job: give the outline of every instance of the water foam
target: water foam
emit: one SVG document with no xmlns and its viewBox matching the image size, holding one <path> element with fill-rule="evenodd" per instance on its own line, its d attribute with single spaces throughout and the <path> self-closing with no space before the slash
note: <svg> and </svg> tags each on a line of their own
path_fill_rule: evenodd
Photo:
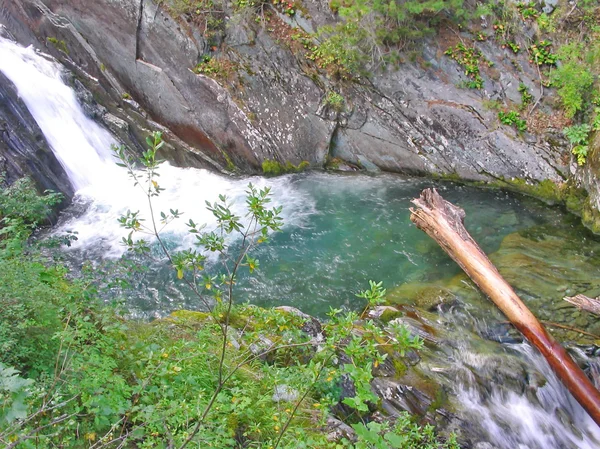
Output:
<svg viewBox="0 0 600 449">
<path fill-rule="evenodd" d="M 548 449 L 552 448 L 569 449 L 595 449 L 600 447 L 600 429 L 559 380 L 542 356 L 528 344 L 508 345 L 523 357 L 531 368 L 538 371 L 545 380 L 545 384 L 532 388 L 529 393 L 512 391 L 501 385 L 489 386 L 482 391 L 477 387 L 477 380 L 462 381 L 457 388 L 457 398 L 467 417 L 474 422 L 487 434 L 488 440 L 496 449 Z M 477 358 L 482 365 L 486 364 L 485 355 L 463 353 L 461 357 Z"/>
</svg>

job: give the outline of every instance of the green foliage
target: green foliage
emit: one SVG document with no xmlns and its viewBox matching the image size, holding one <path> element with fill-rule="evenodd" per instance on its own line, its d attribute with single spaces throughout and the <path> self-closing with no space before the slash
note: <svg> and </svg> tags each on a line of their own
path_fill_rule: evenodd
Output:
<svg viewBox="0 0 600 449">
<path fill-rule="evenodd" d="M 556 65 L 557 59 L 558 61 L 558 56 L 550 51 L 550 47 L 553 46 L 551 42 L 544 40 L 535 43 L 530 46 L 529 50 L 531 54 L 531 58 L 530 62 L 537 64 L 538 66 L 545 65 Z"/>
<path fill-rule="evenodd" d="M 517 130 L 522 131 L 526 131 L 527 127 L 527 124 L 525 120 L 521 118 L 520 114 L 516 111 L 507 111 L 509 112 L 500 111 L 498 113 L 498 117 L 501 122 L 502 123 L 509 126 L 514 126 Z"/>
<path fill-rule="evenodd" d="M 0 429 L 5 425 L 11 425 L 15 420 L 27 418 L 28 408 L 26 403 L 26 399 L 29 394 L 28 388 L 34 383 L 32 380 L 22 378 L 19 372 L 12 367 L 8 367 L 0 362 Z"/>
<path fill-rule="evenodd" d="M 329 91 L 325 98 L 325 104 L 335 111 L 340 112 L 344 110 L 345 105 L 345 101 L 344 97 L 340 94 L 334 91 Z"/>
<path fill-rule="evenodd" d="M 583 49 L 581 44 L 571 44 L 561 48 L 560 57 L 562 64 L 551 73 L 551 79 L 553 84 L 557 89 L 564 109 L 566 113 L 567 117 L 573 117 L 577 112 L 585 109 L 586 103 L 589 99 L 591 88 L 594 82 L 594 77 L 589 67 L 584 61 Z"/>
<path fill-rule="evenodd" d="M 521 108 L 524 109 L 531 103 L 533 99 L 533 95 L 529 92 L 529 90 L 525 84 L 521 83 L 520 84 L 518 90 L 519 93 L 521 93 Z"/>
<path fill-rule="evenodd" d="M 594 109 L 594 114 L 591 127 L 594 131 L 600 131 L 600 107 L 596 106 Z"/>
<path fill-rule="evenodd" d="M 460 65 L 464 68 L 464 73 L 471 79 L 466 83 L 466 87 L 476 89 L 482 88 L 484 81 L 480 74 L 479 64 L 483 59 L 481 52 L 473 47 L 467 47 L 462 42 L 453 47 L 451 47 L 446 50 L 444 54 L 455 60 Z"/>
<path fill-rule="evenodd" d="M 0 187 L 0 234 L 6 235 L 8 226 L 14 229 L 19 226 L 29 230 L 33 229 L 46 220 L 51 210 L 52 206 L 59 204 L 62 200 L 62 195 L 58 193 L 47 191 L 43 195 L 39 195 L 32 181 L 28 178 L 21 178 L 9 186 L 4 187 Z M 0 185 L 4 184 L 4 176 L 0 173 Z"/>
<path fill-rule="evenodd" d="M 398 50 L 421 38 L 435 34 L 435 30 L 443 23 L 462 22 L 468 15 L 464 7 L 464 0 L 411 0 L 400 2 L 393 0 L 348 0 L 342 1 L 334 0 L 330 3 L 331 9 L 342 19 L 335 25 L 328 25 L 320 28 L 317 37 L 319 42 L 311 57 L 318 62 L 321 67 L 345 77 L 368 74 L 368 70 L 382 63 L 398 61 Z"/>
<path fill-rule="evenodd" d="M 512 41 L 506 41 L 505 44 L 507 46 L 512 50 L 514 54 L 518 54 L 519 53 L 521 49 L 520 45 L 519 45 Z"/>
<path fill-rule="evenodd" d="M 592 128 L 589 124 L 582 124 L 580 125 L 575 125 L 565 128 L 563 131 L 565 135 L 571 144 L 572 148 L 572 153 L 576 156 L 578 164 L 580 166 L 585 164 L 589 149 L 588 142 L 589 138 L 589 134 Z"/>
<path fill-rule="evenodd" d="M 60 40 L 54 37 L 47 37 L 47 41 L 60 51 L 68 55 L 69 53 L 68 49 L 64 40 Z"/>
<path fill-rule="evenodd" d="M 232 80 L 236 76 L 238 69 L 238 65 L 230 60 L 223 58 L 216 58 L 209 55 L 203 55 L 200 62 L 199 62 L 194 69 L 195 73 L 208 76 L 222 83 Z"/>
<path fill-rule="evenodd" d="M 435 435 L 433 426 L 429 425 L 421 427 L 412 422 L 409 414 L 403 413 L 398 417 L 397 421 L 393 426 L 386 422 L 380 423 L 372 421 L 366 424 L 360 423 L 352 425 L 359 438 L 359 442 L 355 445 L 355 449 L 460 449 L 460 447 L 454 438 L 446 442 L 440 441 Z"/>
<path fill-rule="evenodd" d="M 548 32 L 552 33 L 556 31 L 556 19 L 557 15 L 550 16 L 545 13 L 541 13 L 537 18 L 537 23 L 541 31 Z"/>
<path fill-rule="evenodd" d="M 519 2 L 516 5 L 517 9 L 521 15 L 522 19 L 524 20 L 536 18 L 538 17 L 539 13 L 536 7 L 538 3 L 532 2 L 527 3 Z"/>
<path fill-rule="evenodd" d="M 166 5 L 172 14 L 176 16 L 185 15 L 188 19 L 193 21 L 202 27 L 204 36 L 210 41 L 224 32 L 225 6 L 223 2 L 219 0 L 166 0 Z"/>
</svg>

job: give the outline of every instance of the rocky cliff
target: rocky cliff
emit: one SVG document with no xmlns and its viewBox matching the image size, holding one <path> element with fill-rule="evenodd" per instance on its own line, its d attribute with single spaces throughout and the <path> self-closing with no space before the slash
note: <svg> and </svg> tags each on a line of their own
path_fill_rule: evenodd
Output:
<svg viewBox="0 0 600 449">
<path fill-rule="evenodd" d="M 417 62 L 405 62 L 396 68 L 378 72 L 373 78 L 337 83 L 296 52 L 289 31 L 303 28 L 310 31 L 334 19 L 326 3 L 312 1 L 304 2 L 309 20 L 275 14 L 267 26 L 248 20 L 229 20 L 222 39 L 214 45 L 187 16 L 171 17 L 161 2 L 146 0 L 0 0 L 0 21 L 24 43 L 34 43 L 56 56 L 84 80 L 104 105 L 132 127 L 141 126 L 129 117 L 130 104 L 137 103 L 144 112 L 138 114 L 166 126 L 195 157 L 179 155 L 180 163 L 226 167 L 234 165 L 243 171 L 256 171 L 266 158 L 296 164 L 306 159 L 313 166 L 323 166 L 327 158 L 341 158 L 367 168 L 419 174 L 447 175 L 469 180 L 487 180 L 516 177 L 533 181 L 548 179 L 560 182 L 567 177 L 561 148 L 554 146 L 557 140 L 521 133 L 498 123 L 496 111 L 486 106 L 490 102 L 517 100 L 521 82 L 533 88 L 537 74 L 524 55 L 516 68 L 508 54 L 491 45 L 482 45 L 485 58 L 494 63 L 494 69 L 483 74 L 484 88 L 476 91 L 456 87 L 465 78 L 461 68 L 442 53 L 445 43 L 431 42 Z M 219 54 L 231 63 L 224 76 L 207 76 L 191 70 L 207 55 Z M 335 110 L 326 102 L 328 92 L 334 91 L 344 96 L 344 106 Z"/>
</svg>

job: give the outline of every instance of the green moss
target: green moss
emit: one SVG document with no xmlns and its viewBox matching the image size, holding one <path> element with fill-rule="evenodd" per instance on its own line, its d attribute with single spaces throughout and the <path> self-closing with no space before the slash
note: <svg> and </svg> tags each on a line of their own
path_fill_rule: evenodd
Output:
<svg viewBox="0 0 600 449">
<path fill-rule="evenodd" d="M 209 314 L 205 312 L 201 312 L 185 310 L 178 310 L 171 313 L 170 319 L 175 319 L 179 321 L 185 321 L 197 323 L 200 322 L 204 322 L 209 316 Z"/>
<path fill-rule="evenodd" d="M 569 182 L 558 184 L 550 180 L 545 180 L 539 183 L 532 183 L 520 178 L 516 178 L 508 180 L 504 179 L 495 181 L 475 183 L 475 185 L 493 188 L 503 189 L 531 196 L 552 205 L 562 205 L 566 207 L 568 211 L 582 218 L 582 223 L 594 233 L 600 233 L 600 213 L 591 205 L 588 194 L 586 190 L 575 186 Z"/>
<path fill-rule="evenodd" d="M 393 357 L 392 361 L 396 374 L 397 377 L 401 377 L 405 375 L 408 369 L 405 363 L 401 360 Z"/>
<path fill-rule="evenodd" d="M 262 164 L 263 173 L 266 175 L 277 176 L 283 174 L 290 173 L 294 173 L 301 172 L 307 169 L 310 165 L 308 161 L 303 161 L 299 164 L 297 166 L 288 161 L 284 164 L 281 163 L 275 160 L 270 160 L 266 159 Z"/>
<path fill-rule="evenodd" d="M 222 154 L 226 162 L 226 170 L 230 172 L 236 172 L 237 170 L 237 168 L 233 162 L 233 161 L 229 155 L 225 152 L 223 150 Z"/>
<path fill-rule="evenodd" d="M 57 38 L 51 37 L 47 37 L 47 42 L 51 44 L 57 49 L 68 55 L 69 53 L 68 49 L 64 40 L 58 40 Z"/>
<path fill-rule="evenodd" d="M 402 304 L 415 305 L 421 309 L 426 310 L 431 310 L 439 305 L 453 300 L 454 296 L 448 289 L 441 285 L 421 283 L 422 282 L 413 282 L 409 283 L 405 283 L 389 291 L 387 297 L 388 302 L 392 304 Z"/>
<path fill-rule="evenodd" d="M 482 187 L 496 188 L 503 189 L 525 194 L 539 199 L 550 204 L 564 204 L 566 184 L 561 185 L 557 184 L 550 180 L 545 180 L 538 183 L 533 183 L 521 178 L 516 178 L 508 179 L 500 178 L 494 181 L 478 182 L 473 184 Z"/>
<path fill-rule="evenodd" d="M 436 392 L 434 399 L 430 405 L 428 409 L 428 412 L 434 412 L 441 408 L 445 408 L 448 404 L 448 398 L 446 393 L 443 389 L 439 388 Z"/>
<path fill-rule="evenodd" d="M 599 234 L 600 232 L 600 212 L 593 208 L 590 203 L 589 199 L 586 199 L 583 204 L 581 211 L 581 215 L 583 224 L 594 233 Z"/>
<path fill-rule="evenodd" d="M 459 174 L 455 172 L 451 172 L 453 173 L 435 173 L 431 175 L 435 179 L 443 181 L 456 182 L 456 183 L 465 184 L 465 180 L 463 180 Z"/>
</svg>

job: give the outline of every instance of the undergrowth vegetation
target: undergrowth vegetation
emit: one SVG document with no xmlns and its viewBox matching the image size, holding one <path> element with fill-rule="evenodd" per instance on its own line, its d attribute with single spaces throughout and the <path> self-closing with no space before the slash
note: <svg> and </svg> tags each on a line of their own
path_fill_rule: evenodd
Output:
<svg viewBox="0 0 600 449">
<path fill-rule="evenodd" d="M 7 448 L 247 448 L 459 448 L 454 438 L 440 440 L 429 425 L 422 427 L 407 413 L 398 419 L 372 419 L 380 399 L 371 391 L 372 370 L 390 356 L 400 362 L 407 352 L 420 350 L 423 342 L 401 325 L 383 326 L 355 312 L 333 310 L 322 324 L 298 311 L 262 308 L 240 304 L 243 298 L 236 298 L 236 275 L 241 270 L 253 272 L 261 267 L 251 254 L 257 245 L 265 244 L 281 227 L 280 208 L 270 207 L 270 190 L 248 186 L 246 216 L 236 216 L 225 196 L 207 206 L 217 220 L 217 228 L 209 230 L 189 219 L 186 226 L 197 241 L 196 247 L 174 252 L 161 240 L 164 227 L 183 216 L 182 210 L 153 211 L 154 199 L 162 192 L 159 182 L 160 160 L 155 156 L 163 144 L 160 133 L 154 133 L 140 163 L 129 158 L 122 147 L 115 150 L 123 166 L 148 199 L 148 212 L 128 211 L 119 221 L 130 233 L 122 239 L 132 257 L 124 259 L 121 269 L 108 273 L 102 266 L 74 274 L 28 237 L 58 198 L 55 194 L 37 195 L 31 183 L 24 181 L 0 191 L 0 209 L 3 231 L 0 243 L 0 268 L 3 274 L 0 297 L 0 443 Z M 150 323 L 126 317 L 118 301 L 110 306 L 100 299 L 108 277 L 119 271 L 123 276 L 110 282 L 128 283 L 134 258 L 141 264 L 152 254 L 160 253 L 173 270 L 173 278 L 188 285 L 200 306 L 201 311 L 178 311 Z M 327 421 L 336 414 L 354 428 L 354 435 L 328 440 Z M 368 289 L 359 294 L 368 308 L 383 303 L 386 292 L 381 283 L 371 282 Z M 219 255 L 220 275 L 204 270 L 209 254 Z"/>
</svg>

